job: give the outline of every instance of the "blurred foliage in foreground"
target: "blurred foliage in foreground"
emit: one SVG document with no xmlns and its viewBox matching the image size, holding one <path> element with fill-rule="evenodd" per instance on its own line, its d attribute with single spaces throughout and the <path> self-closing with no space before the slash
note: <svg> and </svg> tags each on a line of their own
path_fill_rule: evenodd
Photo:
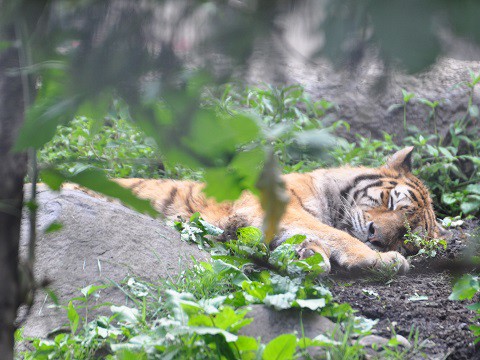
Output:
<svg viewBox="0 0 480 360">
<path fill-rule="evenodd" d="M 303 134 L 295 139 L 289 135 L 296 127 L 315 128 L 315 117 L 329 109 L 329 103 L 309 103 L 297 98 L 307 107 L 293 127 L 284 119 L 297 111 L 285 100 L 299 91 L 294 89 L 272 94 L 257 92 L 246 100 L 244 106 L 253 108 L 268 122 L 279 125 L 263 133 L 264 123 L 243 112 L 237 111 L 226 113 L 215 108 L 200 106 L 205 89 L 229 81 L 233 72 L 242 73 L 241 69 L 247 69 L 255 49 L 260 47 L 266 60 L 289 48 L 284 34 L 292 23 L 305 25 L 306 37 L 323 38 L 315 46 L 312 56 L 325 55 L 346 66 L 358 64 L 369 50 L 375 49 L 388 67 L 398 65 L 412 71 L 420 70 L 431 64 L 441 52 L 441 34 L 466 37 L 475 42 L 480 41 L 476 18 L 480 5 L 473 1 L 456 2 L 454 7 L 449 1 L 398 1 L 387 4 L 380 0 L 360 1 L 345 0 L 339 1 L 213 1 L 149 0 L 141 3 L 122 0 L 97 2 L 93 1 L 4 1 L 0 22 L 5 26 L 15 24 L 19 42 L 2 42 L 2 48 L 20 45 L 25 56 L 22 71 L 36 80 L 38 92 L 17 142 L 17 150 L 29 148 L 41 149 L 54 135 L 58 126 L 67 124 L 76 116 L 85 116 L 94 123 L 91 131 L 95 132 L 114 98 L 125 111 L 121 119 L 132 120 L 151 139 L 145 144 L 144 153 L 139 148 L 135 150 L 152 162 L 148 165 L 131 165 L 130 171 L 142 174 L 159 162 L 147 147 L 156 148 L 165 163 L 182 165 L 204 171 L 210 194 L 220 199 L 233 199 L 244 189 L 255 191 L 256 177 L 261 173 L 259 167 L 273 142 L 277 150 L 300 148 L 312 141 L 329 145 L 329 136 L 317 133 Z M 286 158 L 301 159 L 305 156 L 292 151 L 281 155 L 285 164 L 294 165 Z M 100 161 L 98 149 L 92 146 L 93 161 Z M 41 19 L 31 19 L 36 14 L 42 14 Z M 276 112 L 269 115 L 269 105 Z M 58 172 L 57 183 L 62 175 Z"/>
</svg>

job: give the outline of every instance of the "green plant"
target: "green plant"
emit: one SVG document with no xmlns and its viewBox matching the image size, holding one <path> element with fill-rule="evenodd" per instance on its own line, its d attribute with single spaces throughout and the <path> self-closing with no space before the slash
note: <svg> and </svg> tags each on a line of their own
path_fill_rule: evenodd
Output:
<svg viewBox="0 0 480 360">
<path fill-rule="evenodd" d="M 434 129 L 434 133 L 437 137 L 438 135 L 436 119 L 436 109 L 439 104 L 439 101 L 428 101 L 430 100 L 424 98 L 420 98 L 419 101 L 423 104 L 427 105 L 430 109 L 430 112 L 428 116 L 428 120 L 429 122 L 431 118 L 433 121 Z"/>
<path fill-rule="evenodd" d="M 462 118 L 462 122 L 465 121 L 467 114 L 471 119 L 473 118 L 477 119 L 479 116 L 479 111 L 478 106 L 473 104 L 473 99 L 475 88 L 475 87 L 480 81 L 480 72 L 479 74 L 475 74 L 470 68 L 469 70 L 470 80 L 465 83 L 466 85 L 469 89 L 469 96 L 467 106 L 467 112 L 464 118 Z"/>
<path fill-rule="evenodd" d="M 419 249 L 418 253 L 413 256 L 419 256 L 423 255 L 427 257 L 436 257 L 438 250 L 442 249 L 442 247 L 444 251 L 447 247 L 447 243 L 445 239 L 437 238 L 430 238 L 426 237 L 423 233 L 417 231 L 413 231 L 410 226 L 406 220 L 405 225 L 407 232 L 404 237 L 405 244 L 411 244 L 415 247 Z"/>
<path fill-rule="evenodd" d="M 273 144 L 277 156 L 287 172 L 294 171 L 303 171 L 317 167 L 321 164 L 326 148 L 333 145 L 334 132 L 341 127 L 349 128 L 348 123 L 335 119 L 334 112 L 336 105 L 324 99 L 313 101 L 301 85 L 282 87 L 275 87 L 267 84 L 262 87 L 248 87 L 244 89 L 228 84 L 221 95 L 210 95 L 204 99 L 206 104 L 216 106 L 219 110 L 230 114 L 234 114 L 240 111 L 245 111 L 260 119 L 266 142 Z"/>
<path fill-rule="evenodd" d="M 471 300 L 480 290 L 480 278 L 478 275 L 466 274 L 456 281 L 448 300 Z M 480 325 L 470 325 L 469 327 L 472 331 L 475 337 L 475 343 L 478 343 L 480 340 Z M 476 312 L 475 320 L 478 320 L 480 317 L 480 301 L 466 307 L 471 310 Z"/>
</svg>

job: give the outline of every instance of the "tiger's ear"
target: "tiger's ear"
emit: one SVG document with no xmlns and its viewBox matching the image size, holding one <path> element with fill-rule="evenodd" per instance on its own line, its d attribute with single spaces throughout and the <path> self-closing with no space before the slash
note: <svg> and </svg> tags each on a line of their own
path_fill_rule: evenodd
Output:
<svg viewBox="0 0 480 360">
<path fill-rule="evenodd" d="M 414 147 L 410 146 L 398 151 L 391 156 L 386 162 L 385 167 L 399 172 L 405 174 L 411 172 L 412 168 L 412 154 Z"/>
</svg>

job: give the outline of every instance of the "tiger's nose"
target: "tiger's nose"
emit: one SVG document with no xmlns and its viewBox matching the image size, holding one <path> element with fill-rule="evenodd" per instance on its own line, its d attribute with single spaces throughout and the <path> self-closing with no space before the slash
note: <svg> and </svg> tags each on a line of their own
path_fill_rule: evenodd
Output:
<svg viewBox="0 0 480 360">
<path fill-rule="evenodd" d="M 368 228 L 368 241 L 373 245 L 381 249 L 384 248 L 385 244 L 381 241 L 378 235 L 378 230 L 376 226 L 372 221 L 367 224 Z"/>
<path fill-rule="evenodd" d="M 376 233 L 376 229 L 374 224 L 373 221 L 371 221 L 367 224 L 368 232 L 368 239 L 369 241 L 375 238 Z"/>
</svg>

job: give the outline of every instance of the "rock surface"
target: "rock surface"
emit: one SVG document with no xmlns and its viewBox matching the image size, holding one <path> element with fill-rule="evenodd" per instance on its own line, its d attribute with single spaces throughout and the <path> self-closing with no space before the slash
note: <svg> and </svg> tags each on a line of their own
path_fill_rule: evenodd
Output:
<svg viewBox="0 0 480 360">
<path fill-rule="evenodd" d="M 159 219 L 153 219 L 129 209 L 119 204 L 100 199 L 94 198 L 76 190 L 64 190 L 60 193 L 50 191 L 40 186 L 38 194 L 39 209 L 38 216 L 39 235 L 36 246 L 36 256 L 35 273 L 37 280 L 48 279 L 61 304 L 76 296 L 81 296 L 79 289 L 91 284 L 110 284 L 112 280 L 118 283 L 130 275 L 137 275 L 147 280 L 156 280 L 179 274 L 184 269 L 190 265 L 192 256 L 199 260 L 205 260 L 209 254 L 180 240 L 178 233 Z M 33 308 L 25 324 L 24 336 L 45 336 L 50 331 L 66 322 L 65 312 L 51 308 L 52 301 L 43 291 L 38 291 Z M 126 302 L 125 296 L 116 287 L 101 290 L 100 302 L 109 301 L 121 304 Z M 27 221 L 23 222 L 21 251 L 24 256 L 27 251 Z M 44 230 L 54 221 L 61 222 L 64 227 L 59 231 L 44 235 Z"/>
<path fill-rule="evenodd" d="M 261 338 L 263 343 L 267 343 L 279 335 L 287 333 L 296 333 L 298 337 L 301 337 L 302 331 L 301 325 L 303 324 L 303 330 L 306 337 L 313 338 L 321 334 L 328 337 L 333 336 L 337 337 L 341 332 L 338 326 L 327 318 L 312 311 L 305 310 L 302 312 L 295 308 L 279 311 L 273 309 L 264 305 L 251 305 L 252 310 L 248 313 L 246 317 L 255 319 L 248 325 L 240 330 L 240 334 L 257 338 Z"/>
</svg>

